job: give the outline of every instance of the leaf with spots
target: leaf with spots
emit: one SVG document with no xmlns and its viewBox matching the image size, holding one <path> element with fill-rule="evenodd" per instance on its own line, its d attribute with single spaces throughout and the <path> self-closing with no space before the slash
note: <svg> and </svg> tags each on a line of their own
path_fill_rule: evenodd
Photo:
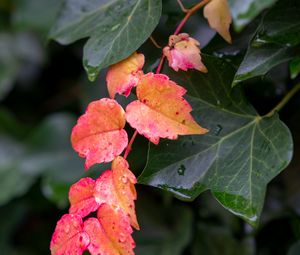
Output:
<svg viewBox="0 0 300 255">
<path fill-rule="evenodd" d="M 103 99 L 90 103 L 85 114 L 81 116 L 72 131 L 71 140 L 73 148 L 78 152 L 80 156 L 85 157 L 86 161 L 85 165 L 86 169 L 97 163 L 108 162 L 112 161 L 116 156 L 120 155 L 128 143 L 128 139 L 126 131 L 123 129 L 126 123 L 124 110 L 122 108 L 115 100 L 104 98 Z"/>
<path fill-rule="evenodd" d="M 83 223 L 81 217 L 77 215 L 70 214 L 66 214 L 58 221 L 51 241 L 50 248 L 52 255 L 63 255 L 67 254 L 74 255 L 81 255 L 88 246 L 90 242 L 89 236 L 83 229 Z"/>
<path fill-rule="evenodd" d="M 128 97 L 130 93 L 132 88 L 136 86 L 139 80 L 139 76 L 143 74 L 142 67 L 143 69 L 145 59 L 143 54 L 138 54 L 136 52 L 126 59 L 120 62 L 109 67 L 106 79 L 109 93 L 110 97 L 114 98 L 116 93 L 122 94 Z"/>
<path fill-rule="evenodd" d="M 112 164 L 112 170 L 107 170 L 96 180 L 95 191 L 94 195 L 97 203 L 102 204 L 107 204 L 113 207 L 122 209 L 126 215 L 128 215 L 132 226 L 137 229 L 139 229 L 139 227 L 136 216 L 135 209 L 134 200 L 136 200 L 136 193 L 134 185 L 136 182 L 136 178 L 128 168 L 128 164 L 126 160 L 121 157 L 117 157 Z"/>
<path fill-rule="evenodd" d="M 93 179 L 86 177 L 88 178 L 83 178 L 76 183 L 71 186 L 69 193 L 69 198 L 71 206 L 69 210 L 70 215 L 71 214 L 76 214 L 82 217 L 83 218 L 92 212 L 96 211 L 99 207 L 99 205 L 96 201 L 94 195 L 95 186 L 95 182 Z"/>
<path fill-rule="evenodd" d="M 205 6 L 203 12 L 204 16 L 208 21 L 211 28 L 216 30 L 228 43 L 231 43 L 231 37 L 229 29 L 230 29 L 230 24 L 232 23 L 232 19 L 229 7 L 227 0 L 212 0 Z"/>
<path fill-rule="evenodd" d="M 236 70 L 228 63 L 218 58 L 205 56 L 205 63 L 209 71 L 206 75 L 199 72 L 178 72 L 168 71 L 170 77 L 180 83 L 185 84 L 188 90 L 187 97 L 193 108 L 195 118 L 211 131 L 205 136 L 192 136 L 182 137 L 175 141 L 162 141 L 159 146 L 151 145 L 148 154 L 147 165 L 139 178 L 139 182 L 167 190 L 184 199 L 193 199 L 206 190 L 210 190 L 214 197 L 226 208 L 233 213 L 241 217 L 251 224 L 257 225 L 263 205 L 267 184 L 287 166 L 292 158 L 293 146 L 292 138 L 289 129 L 279 119 L 277 114 L 270 116 L 259 116 L 255 110 L 246 100 L 240 87 L 230 88 Z"/>
<path fill-rule="evenodd" d="M 134 185 L 137 181 L 135 176 L 129 169 L 128 162 L 123 158 L 119 156 L 112 161 L 112 170 L 105 170 L 96 181 L 90 178 L 83 178 L 79 181 L 71 186 L 69 194 L 69 198 L 71 205 L 69 212 L 81 216 L 82 218 L 87 216 L 92 212 L 96 211 L 102 204 L 106 204 L 113 208 L 124 211 L 122 212 L 129 217 L 130 223 L 134 228 L 139 229 L 139 225 L 136 217 L 134 200 L 138 199 Z"/>
<path fill-rule="evenodd" d="M 137 96 L 139 100 L 133 102 L 128 105 L 126 109 L 126 118 L 130 125 L 134 128 L 141 134 L 148 138 L 153 143 L 158 144 L 160 138 L 177 139 L 178 135 L 205 134 L 208 130 L 199 126 L 190 113 L 193 109 L 188 102 L 182 97 L 186 93 L 185 89 L 169 79 L 166 75 L 149 73 L 140 78 L 137 88 Z"/>
</svg>

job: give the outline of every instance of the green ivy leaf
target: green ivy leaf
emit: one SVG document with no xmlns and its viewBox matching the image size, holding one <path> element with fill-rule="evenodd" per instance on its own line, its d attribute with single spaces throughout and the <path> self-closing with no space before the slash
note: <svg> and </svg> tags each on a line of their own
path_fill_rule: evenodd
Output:
<svg viewBox="0 0 300 255">
<path fill-rule="evenodd" d="M 295 58 L 291 60 L 290 65 L 289 63 L 290 73 L 291 79 L 295 79 L 298 75 L 300 72 L 300 57 L 295 57 Z"/>
<path fill-rule="evenodd" d="M 263 0 L 265 1 L 257 0 L 242 0 L 244 1 L 236 0 L 229 0 L 229 3 L 233 20 L 233 22 L 234 26 L 237 31 L 240 31 L 248 24 L 259 14 L 260 14 L 262 10 L 269 7 L 274 4 L 277 0 Z"/>
<path fill-rule="evenodd" d="M 279 64 L 287 61 L 300 54 L 300 2 L 295 0 L 290 0 L 286 1 L 281 1 L 270 10 L 263 19 L 249 46 L 246 54 L 235 76 L 233 84 L 234 85 L 241 81 L 254 77 L 266 74 L 271 68 Z"/>
<path fill-rule="evenodd" d="M 158 146 L 150 145 L 147 164 L 143 172 L 139 178 L 139 182 L 167 190 L 184 199 L 190 200 L 195 198 L 205 190 L 210 189 L 214 197 L 227 209 L 253 225 L 257 224 L 262 208 L 267 184 L 288 165 L 292 157 L 293 145 L 290 131 L 279 119 L 277 113 L 270 117 L 259 116 L 253 108 L 245 99 L 239 86 L 231 90 L 230 86 L 235 70 L 228 64 L 219 59 L 211 57 L 205 57 L 204 62 L 209 71 L 207 75 L 199 72 L 170 73 L 171 78 L 188 89 L 188 101 L 193 105 L 193 113 L 199 123 L 210 131 L 207 135 L 197 136 L 186 136 L 174 141 L 163 140 Z"/>
<path fill-rule="evenodd" d="M 138 49 L 145 40 L 149 37 L 159 21 L 161 13 L 161 0 L 127 0 L 129 1 L 118 0 L 110 1 L 66 0 L 65 5 L 57 22 L 50 33 L 50 37 L 62 44 L 68 44 L 80 39 L 89 37 L 84 49 L 84 53 L 83 60 L 86 71 L 87 70 L 90 80 L 94 80 L 101 69 L 117 62 L 127 57 L 133 52 Z"/>
</svg>

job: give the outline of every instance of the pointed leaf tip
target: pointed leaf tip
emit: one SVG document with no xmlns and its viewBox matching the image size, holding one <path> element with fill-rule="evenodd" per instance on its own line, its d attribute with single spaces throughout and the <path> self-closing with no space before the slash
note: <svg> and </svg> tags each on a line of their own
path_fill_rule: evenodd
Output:
<svg viewBox="0 0 300 255">
<path fill-rule="evenodd" d="M 96 163 L 109 162 L 113 160 L 116 156 L 120 155 L 127 145 L 128 143 L 128 139 L 126 131 L 123 129 L 125 125 L 125 114 L 123 109 L 114 99 L 103 98 L 103 99 L 90 103 L 85 114 L 81 116 L 72 131 L 71 140 L 74 150 L 78 152 L 80 156 L 86 158 L 85 168 L 87 169 Z"/>
<path fill-rule="evenodd" d="M 208 21 L 211 28 L 216 30 L 228 43 L 231 43 L 231 37 L 229 29 L 230 29 L 230 24 L 232 23 L 232 19 L 229 7 L 227 0 L 212 0 L 205 6 L 203 11 L 204 15 L 204 16 Z"/>
<path fill-rule="evenodd" d="M 139 101 L 135 101 L 129 104 L 126 109 L 126 118 L 130 125 L 134 128 L 141 134 L 148 138 L 153 143 L 158 144 L 160 138 L 177 139 L 178 135 L 205 134 L 208 130 L 198 125 L 193 118 L 190 113 L 192 109 L 190 105 L 182 96 L 186 93 L 185 89 L 169 79 L 167 75 L 149 73 L 141 77 L 140 81 L 137 87 L 137 94 Z"/>
<path fill-rule="evenodd" d="M 145 60 L 143 54 L 139 54 L 135 52 L 130 56 L 124 60 L 114 65 L 110 66 L 106 77 L 107 85 L 110 97 L 114 98 L 116 93 L 122 94 L 126 96 L 126 97 L 130 95 L 131 89 L 137 85 L 140 75 L 143 74 L 142 68 L 143 68 Z"/>
</svg>

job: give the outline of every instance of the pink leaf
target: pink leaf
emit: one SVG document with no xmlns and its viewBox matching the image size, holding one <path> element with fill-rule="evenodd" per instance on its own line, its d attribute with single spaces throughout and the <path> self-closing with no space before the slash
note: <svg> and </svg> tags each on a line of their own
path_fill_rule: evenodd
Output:
<svg viewBox="0 0 300 255">
<path fill-rule="evenodd" d="M 125 125 L 125 118 L 124 111 L 120 105 L 115 100 L 104 98 L 103 99 L 90 103 L 85 114 L 81 116 L 72 131 L 71 140 L 73 148 L 78 152 L 81 157 L 86 157 L 86 161 L 85 165 L 86 169 L 97 163 L 108 162 L 112 161 L 116 156 L 120 155 L 128 143 L 128 139 L 126 131 L 123 129 Z"/>
<path fill-rule="evenodd" d="M 139 101 L 135 101 L 129 104 L 126 109 L 126 118 L 130 125 L 134 128 L 141 134 L 148 138 L 152 142 L 156 144 L 158 143 L 160 138 L 177 139 L 178 135 L 204 134 L 209 131 L 198 125 L 190 114 L 192 109 L 188 102 L 182 97 L 186 93 L 185 89 L 169 79 L 166 75 L 149 73 L 141 77 L 140 81 L 137 87 L 137 94 Z"/>
<path fill-rule="evenodd" d="M 81 255 L 85 249 L 86 249 L 90 242 L 89 237 L 87 233 L 83 231 L 83 225 L 81 217 L 77 215 L 66 214 L 58 221 L 51 241 L 50 248 L 52 255 Z"/>
<path fill-rule="evenodd" d="M 163 50 L 164 55 L 166 56 L 169 62 L 169 66 L 173 68 L 176 72 L 180 69 L 186 71 L 189 69 L 195 69 L 205 73 L 207 72 L 207 68 L 205 66 L 202 62 L 199 48 L 200 44 L 198 41 L 191 37 L 186 33 L 182 33 L 178 35 L 171 35 L 169 38 L 169 44 Z"/>
<path fill-rule="evenodd" d="M 123 94 L 127 97 L 130 93 L 132 88 L 137 85 L 140 75 L 143 73 L 142 69 L 144 65 L 144 54 L 139 54 L 135 52 L 131 56 L 124 60 L 120 62 L 109 67 L 106 79 L 109 93 L 110 97 L 114 98 L 116 93 Z"/>
<path fill-rule="evenodd" d="M 69 193 L 69 198 L 71 206 L 69 210 L 69 213 L 73 214 L 77 214 L 83 218 L 89 214 L 90 213 L 97 210 L 99 206 L 99 205 L 96 201 L 94 196 L 95 182 L 93 179 L 89 178 L 83 178 L 71 186 Z"/>
<path fill-rule="evenodd" d="M 88 249 L 91 254 L 92 255 L 120 255 L 119 251 L 115 248 L 113 244 L 109 238 L 106 234 L 103 228 L 98 219 L 94 218 L 88 218 L 84 223 L 84 228 L 85 232 L 89 235 L 90 241 L 90 245 L 89 243 Z"/>
<path fill-rule="evenodd" d="M 120 255 L 134 255 L 133 249 L 135 248 L 135 243 L 131 236 L 132 232 L 132 227 L 131 229 L 129 219 L 127 216 L 122 210 L 113 209 L 106 204 L 102 204 L 98 211 L 98 218 L 105 232 L 112 242 L 115 247 L 120 251 Z"/>
</svg>

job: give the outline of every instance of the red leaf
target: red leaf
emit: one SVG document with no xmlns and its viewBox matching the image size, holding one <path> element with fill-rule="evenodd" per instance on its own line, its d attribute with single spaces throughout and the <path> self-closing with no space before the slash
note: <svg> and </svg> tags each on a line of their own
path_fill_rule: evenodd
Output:
<svg viewBox="0 0 300 255">
<path fill-rule="evenodd" d="M 108 170 L 103 173 L 96 181 L 95 190 L 95 199 L 98 204 L 107 204 L 113 208 L 120 208 L 129 216 L 131 225 L 137 229 L 139 229 L 139 226 L 136 217 L 134 201 L 136 198 L 136 192 L 134 186 L 136 182 L 136 178 L 135 177 L 128 168 L 128 164 L 126 160 L 121 157 L 117 157 L 112 164 L 112 171 Z"/>
<path fill-rule="evenodd" d="M 209 131 L 198 125 L 190 114 L 192 109 L 188 102 L 182 97 L 186 93 L 185 89 L 169 79 L 166 75 L 149 73 L 141 77 L 140 81 L 137 87 L 137 94 L 139 101 L 135 101 L 129 104 L 126 109 L 126 118 L 130 125 L 134 128 L 141 134 L 148 138 L 153 143 L 158 144 L 160 138 L 177 139 L 178 135 L 204 134 Z"/>
<path fill-rule="evenodd" d="M 114 98 L 116 93 L 123 94 L 127 97 L 130 93 L 132 88 L 137 85 L 140 75 L 143 73 L 142 69 L 144 65 L 144 54 L 139 54 L 135 52 L 130 56 L 126 59 L 120 62 L 109 67 L 106 79 L 109 93 L 110 97 Z"/>
<path fill-rule="evenodd" d="M 115 247 L 119 250 L 121 255 L 134 255 L 133 249 L 135 248 L 135 243 L 131 236 L 132 232 L 132 227 L 131 229 L 129 219 L 127 216 L 122 210 L 113 209 L 106 204 L 102 204 L 98 211 L 98 218 L 105 232 L 112 242 Z"/>
<path fill-rule="evenodd" d="M 88 218 L 84 223 L 84 228 L 85 232 L 89 235 L 90 240 L 90 244 L 88 247 L 89 252 L 93 255 L 120 255 L 119 251 L 115 248 L 113 244 L 109 238 L 106 234 L 103 228 L 98 219 L 94 218 Z"/>
<path fill-rule="evenodd" d="M 94 196 L 95 182 L 93 179 L 89 178 L 83 178 L 71 186 L 69 193 L 69 198 L 71 206 L 69 210 L 69 213 L 73 214 L 77 214 L 83 218 L 89 214 L 90 213 L 97 210 L 99 208 L 99 204 L 96 201 Z"/>
<path fill-rule="evenodd" d="M 128 139 L 126 131 L 123 129 L 125 125 L 125 118 L 124 111 L 120 105 L 114 100 L 105 98 L 100 100 L 90 103 L 85 114 L 81 116 L 72 131 L 71 140 L 73 148 L 78 152 L 81 157 L 86 157 L 86 161 L 85 165 L 86 169 L 97 163 L 108 162 L 112 161 L 116 156 L 120 155 L 128 143 Z"/>
<path fill-rule="evenodd" d="M 120 205 L 129 216 L 131 225 L 136 229 L 139 229 L 139 227 L 136 216 L 134 200 L 136 200 L 137 196 L 134 184 L 136 184 L 137 180 L 133 173 L 129 170 L 129 166 L 127 161 L 122 157 L 118 156 L 112 163 L 113 179 L 113 183 L 117 193 L 119 200 Z"/>
<path fill-rule="evenodd" d="M 89 237 L 87 233 L 83 231 L 83 225 L 81 217 L 78 215 L 66 214 L 58 221 L 51 241 L 50 248 L 52 255 L 81 255 L 85 249 L 86 249 L 90 242 Z"/>
</svg>

